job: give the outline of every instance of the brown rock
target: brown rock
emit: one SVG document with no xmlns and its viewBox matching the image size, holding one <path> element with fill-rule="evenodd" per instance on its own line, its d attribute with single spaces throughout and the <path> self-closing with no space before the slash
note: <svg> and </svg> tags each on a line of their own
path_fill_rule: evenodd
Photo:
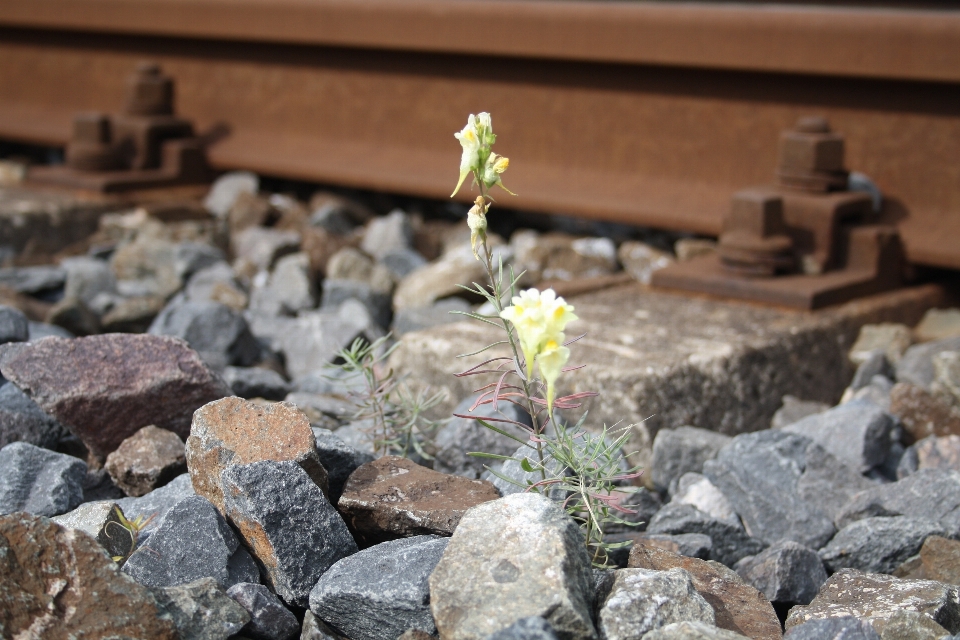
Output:
<svg viewBox="0 0 960 640">
<path fill-rule="evenodd" d="M 155 296 L 144 296 L 124 299 L 105 314 L 101 320 L 101 327 L 104 332 L 145 333 L 153 320 L 164 307 L 165 303 L 163 298 Z"/>
<path fill-rule="evenodd" d="M 105 468 L 118 487 L 128 496 L 139 497 L 165 484 L 186 471 L 185 446 L 183 441 L 176 433 L 151 425 L 144 427 L 122 442 L 118 449 L 113 452 L 107 457 Z"/>
<path fill-rule="evenodd" d="M 951 469 L 960 471 L 960 436 L 952 435 L 948 436 L 927 438 L 916 444 L 915 449 L 917 457 L 917 470 L 931 468 Z"/>
<path fill-rule="evenodd" d="M 938 536 L 930 536 L 924 542 L 920 552 L 920 556 L 923 578 L 960 586 L 960 541 L 952 540 Z"/>
<path fill-rule="evenodd" d="M 945 399 L 918 386 L 907 383 L 898 383 L 891 391 L 890 412 L 899 417 L 905 428 L 904 440 L 909 444 L 932 435 L 940 436 L 960 435 L 960 408 L 954 406 Z"/>
<path fill-rule="evenodd" d="M 66 529 L 45 518 L 19 513 L 0 518 L 0 636 L 7 638 L 43 638 L 47 640 L 64 640 L 76 638 L 120 638 L 151 640 L 175 640 L 180 637 L 170 617 L 160 612 L 156 601 L 148 589 L 123 573 L 94 539 L 81 531 Z"/>
<path fill-rule="evenodd" d="M 428 534 L 452 535 L 466 509 L 500 497 L 495 487 L 488 482 L 439 473 L 397 456 L 385 456 L 358 467 L 349 477 L 337 507 L 361 545 L 370 545 L 397 538 Z"/>
<path fill-rule="evenodd" d="M 0 347 L 0 372 L 28 394 L 44 411 L 53 416 L 81 439 L 94 455 L 104 458 L 141 427 L 151 424 L 186 437 L 189 433 L 191 416 L 199 406 L 231 394 L 227 385 L 202 362 L 196 352 L 180 339 L 152 335 L 107 334 L 76 339 L 49 338 L 33 343 L 8 344 Z"/>
<path fill-rule="evenodd" d="M 679 567 L 689 572 L 693 577 L 694 587 L 715 610 L 717 627 L 733 631 L 754 639 L 778 639 L 782 637 L 780 623 L 772 604 L 755 588 L 746 584 L 735 572 L 721 564 L 683 556 L 650 546 L 634 546 L 629 558 L 628 567 L 663 570 Z"/>
<path fill-rule="evenodd" d="M 221 474 L 226 467 L 268 460 L 296 462 L 326 494 L 328 489 L 327 473 L 320 461 L 315 448 L 315 438 L 306 415 L 290 403 L 255 403 L 236 397 L 229 397 L 203 406 L 194 414 L 190 437 L 186 441 L 186 461 L 196 493 L 207 498 L 224 514 L 224 503 Z"/>
</svg>

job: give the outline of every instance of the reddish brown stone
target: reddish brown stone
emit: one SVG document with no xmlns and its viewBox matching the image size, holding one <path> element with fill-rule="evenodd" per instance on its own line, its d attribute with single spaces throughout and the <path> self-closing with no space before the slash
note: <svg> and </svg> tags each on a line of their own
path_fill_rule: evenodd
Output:
<svg viewBox="0 0 960 640">
<path fill-rule="evenodd" d="M 187 464 L 196 493 L 208 499 L 224 514 L 224 503 L 221 474 L 225 467 L 268 460 L 296 462 L 326 494 L 328 489 L 327 473 L 320 461 L 315 446 L 315 440 L 308 418 L 291 403 L 256 403 L 236 397 L 229 397 L 203 406 L 194 414 L 191 434 L 186 443 Z"/>
<path fill-rule="evenodd" d="M 960 541 L 952 540 L 938 536 L 930 536 L 925 540 L 920 552 L 922 571 L 922 577 L 928 579 L 955 585 L 960 585 Z"/>
<path fill-rule="evenodd" d="M 7 638 L 43 638 L 47 640 L 66 640 L 70 638 L 122 638 L 149 640 L 177 640 L 180 636 L 170 616 L 160 612 L 155 599 L 148 589 L 123 573 L 94 539 L 81 531 L 66 529 L 45 518 L 18 513 L 0 518 L 0 636 Z"/>
<path fill-rule="evenodd" d="M 677 567 L 687 570 L 693 577 L 694 587 L 715 610 L 716 626 L 736 632 L 755 640 L 762 639 L 779 640 L 782 636 L 780 623 L 772 604 L 755 588 L 746 584 L 736 573 L 721 564 L 683 556 L 658 548 L 640 545 L 633 548 L 629 558 L 628 567 L 658 570 L 666 570 Z"/>
<path fill-rule="evenodd" d="M 891 391 L 891 399 L 890 412 L 899 417 L 905 428 L 904 440 L 909 444 L 932 435 L 940 436 L 960 435 L 960 407 L 954 406 L 945 399 L 918 386 L 907 383 L 898 383 Z"/>
<path fill-rule="evenodd" d="M 182 439 L 176 433 L 150 425 L 141 429 L 121 443 L 120 447 L 107 457 L 105 468 L 118 487 L 128 496 L 139 497 L 165 484 L 186 471 L 185 447 Z"/>
<path fill-rule="evenodd" d="M 451 535 L 465 511 L 474 506 L 500 497 L 495 487 L 488 482 L 439 473 L 397 456 L 386 456 L 360 466 L 349 476 L 339 503 L 338 508 L 360 545 L 370 545 L 397 538 L 428 534 Z"/>
<path fill-rule="evenodd" d="M 53 416 L 81 439 L 94 455 L 104 458 L 139 429 L 150 424 L 172 431 L 184 438 L 188 435 L 193 412 L 202 405 L 231 393 L 227 385 L 201 361 L 197 353 L 181 340 L 165 336 L 121 334 L 106 334 L 83 338 L 69 339 L 50 337 L 34 343 L 14 343 L 0 347 L 0 372 L 28 394 L 44 411 Z"/>
</svg>

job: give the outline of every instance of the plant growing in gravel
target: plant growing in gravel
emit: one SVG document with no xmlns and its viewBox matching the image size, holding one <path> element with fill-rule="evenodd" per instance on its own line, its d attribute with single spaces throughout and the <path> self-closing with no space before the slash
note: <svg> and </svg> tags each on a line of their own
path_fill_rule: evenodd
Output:
<svg viewBox="0 0 960 640">
<path fill-rule="evenodd" d="M 442 391 L 431 395 L 428 389 L 413 390 L 406 382 L 406 377 L 397 376 L 394 371 L 387 366 L 386 361 L 399 343 L 388 346 L 389 334 L 371 343 L 359 337 L 349 347 L 341 350 L 337 355 L 343 364 L 333 365 L 344 371 L 347 379 L 361 377 L 364 383 L 363 390 L 349 394 L 358 407 L 352 418 L 358 421 L 367 422 L 370 426 L 364 429 L 378 455 L 393 454 L 408 458 L 413 452 L 426 459 L 433 459 L 428 450 L 432 448 L 432 439 L 441 422 L 427 419 L 424 414 L 446 398 Z"/>
<path fill-rule="evenodd" d="M 129 549 L 124 555 L 111 556 L 113 560 L 122 566 L 127 559 L 136 549 L 139 535 L 142 531 L 154 518 L 156 514 L 153 514 L 144 520 L 142 513 L 133 520 L 129 520 L 117 505 L 114 509 L 119 522 L 111 521 L 107 521 L 106 528 L 110 525 L 120 528 L 125 536 L 129 537 L 130 542 Z M 107 537 L 113 537 L 109 531 L 105 531 Z"/>
<path fill-rule="evenodd" d="M 518 277 L 509 269 L 505 275 L 502 259 L 494 260 L 494 254 L 487 241 L 487 215 L 494 200 L 488 193 L 496 185 L 513 195 L 501 182 L 510 160 L 491 151 L 496 139 L 489 114 L 470 115 L 464 129 L 454 135 L 462 145 L 460 173 L 454 196 L 470 174 L 480 193 L 467 215 L 474 255 L 485 267 L 487 282 L 466 289 L 488 301 L 496 315 L 463 314 L 503 330 L 504 339 L 461 357 L 478 355 L 496 347 L 507 347 L 511 355 L 489 358 L 458 376 L 495 375 L 496 379 L 478 390 L 481 394 L 473 408 L 488 403 L 496 410 L 500 402 L 511 402 L 525 409 L 532 418 L 532 428 L 506 418 L 477 419 L 481 425 L 531 448 L 531 459 L 525 456 L 520 463 L 523 470 L 537 479 L 522 485 L 525 489 L 562 497 L 567 512 L 580 523 L 592 562 L 597 566 L 607 566 L 609 550 L 627 543 L 610 544 L 603 541 L 604 525 L 615 523 L 632 525 L 616 514 L 635 513 L 619 504 L 619 499 L 633 489 L 620 486 L 641 475 L 639 467 L 628 468 L 621 448 L 629 437 L 629 427 L 620 429 L 612 440 L 605 426 L 600 434 L 592 434 L 583 429 L 585 415 L 571 428 L 558 418 L 556 411 L 580 408 L 582 399 L 598 395 L 594 392 L 583 392 L 556 398 L 556 383 L 562 374 L 580 368 L 567 366 L 571 353 L 568 346 L 580 338 L 566 340 L 566 326 L 578 319 L 572 306 L 550 289 L 517 291 Z M 494 423 L 507 423 L 530 431 L 529 440 L 520 439 Z M 509 457 L 474 451 L 470 454 L 505 461 Z M 490 470 L 503 480 L 515 484 L 519 482 Z M 502 302 L 509 297 L 513 303 L 507 307 Z"/>
</svg>

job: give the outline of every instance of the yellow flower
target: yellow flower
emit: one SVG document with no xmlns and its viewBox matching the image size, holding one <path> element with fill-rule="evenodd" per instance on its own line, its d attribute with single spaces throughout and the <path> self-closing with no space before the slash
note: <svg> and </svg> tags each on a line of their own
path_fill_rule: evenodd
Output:
<svg viewBox="0 0 960 640">
<path fill-rule="evenodd" d="M 552 417 L 553 406 L 555 398 L 555 383 L 570 357 L 570 350 L 562 344 L 564 337 L 562 333 L 557 336 L 548 339 L 545 343 L 537 358 L 540 373 L 547 385 L 546 401 L 547 401 L 548 412 Z"/>
<path fill-rule="evenodd" d="M 501 179 L 501 174 L 505 172 L 509 165 L 509 159 L 503 156 L 499 156 L 495 153 L 491 153 L 487 159 L 483 173 L 483 181 L 488 188 L 492 188 L 494 185 L 498 185 L 503 189 L 512 195 L 516 195 L 503 185 Z"/>
<path fill-rule="evenodd" d="M 552 289 L 547 289 L 540 296 L 540 304 L 546 324 L 545 332 L 550 335 L 561 333 L 565 330 L 568 323 L 576 320 L 579 318 L 573 313 L 574 307 L 566 302 L 562 297 L 557 297 L 555 293 Z"/>
<path fill-rule="evenodd" d="M 477 128 L 477 124 L 479 120 L 475 115 L 471 114 L 468 118 L 467 124 L 461 131 L 454 134 L 459 141 L 462 147 L 462 154 L 460 166 L 460 174 L 458 183 L 451 197 L 457 193 L 462 184 L 465 179 L 471 172 L 480 170 L 480 162 L 481 140 L 480 133 Z"/>
<path fill-rule="evenodd" d="M 483 197 L 479 196 L 476 200 L 474 206 L 469 210 L 467 220 L 471 233 L 470 242 L 475 256 L 479 261 L 478 249 L 481 243 L 485 241 L 486 237 L 487 222 L 485 216 L 485 202 Z"/>
<path fill-rule="evenodd" d="M 573 312 L 573 306 L 568 304 L 551 289 L 541 292 L 534 288 L 519 292 L 521 293 L 512 299 L 513 305 L 503 310 L 500 315 L 513 324 L 516 329 L 526 363 L 527 377 L 531 378 L 534 361 L 549 340 L 562 344 L 566 324 L 577 319 Z"/>
</svg>

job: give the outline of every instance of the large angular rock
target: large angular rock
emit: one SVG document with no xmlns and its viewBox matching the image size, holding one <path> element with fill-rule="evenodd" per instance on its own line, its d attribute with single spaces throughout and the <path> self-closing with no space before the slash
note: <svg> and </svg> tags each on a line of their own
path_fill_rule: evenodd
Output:
<svg viewBox="0 0 960 640">
<path fill-rule="evenodd" d="M 125 557 L 133 551 L 133 540 L 127 529 L 122 526 L 122 522 L 117 511 L 118 507 L 114 501 L 101 501 L 84 503 L 72 511 L 51 519 L 64 528 L 83 531 L 98 541 L 111 557 Z"/>
<path fill-rule="evenodd" d="M 688 504 L 672 503 L 662 508 L 652 519 L 647 527 L 647 532 L 654 534 L 674 534 L 699 533 L 710 536 L 712 543 L 709 559 L 717 561 L 728 566 L 732 566 L 743 557 L 758 554 L 766 545 L 758 539 L 750 537 L 739 523 L 735 524 L 711 516 Z"/>
<path fill-rule="evenodd" d="M 861 472 L 865 472 L 883 462 L 889 454 L 891 445 L 891 434 L 895 426 L 895 422 L 892 416 L 874 403 L 864 400 L 853 400 L 822 413 L 808 417 L 785 427 L 784 431 L 809 437 L 830 453 Z"/>
<path fill-rule="evenodd" d="M 105 468 L 115 483 L 127 496 L 140 497 L 167 483 L 187 471 L 183 440 L 174 432 L 148 425 L 123 441 L 119 447 L 107 457 Z"/>
<path fill-rule="evenodd" d="M 229 389 L 183 341 L 169 337 L 123 334 L 108 334 L 74 339 L 49 338 L 35 343 L 0 346 L 0 373 L 23 390 L 44 410 L 76 434 L 95 455 L 105 457 L 140 428 L 150 424 L 175 432 L 183 438 L 189 435 L 190 421 L 194 410 L 207 403 L 230 394 Z"/>
<path fill-rule="evenodd" d="M 392 280 L 387 281 L 389 287 L 385 290 L 379 290 L 369 283 L 346 279 L 328 278 L 323 281 L 323 292 L 321 302 L 321 310 L 335 312 L 345 302 L 351 299 L 362 304 L 366 309 L 373 321 L 380 327 L 386 327 L 390 325 L 392 304 L 391 299 Z"/>
<path fill-rule="evenodd" d="M 0 450 L 0 515 L 23 511 L 39 516 L 53 516 L 63 514 L 77 507 L 83 500 L 83 483 L 87 470 L 86 463 L 76 458 L 44 449 L 22 442 L 14 442 Z"/>
<path fill-rule="evenodd" d="M 18 309 L 5 305 L 0 305 L 0 344 L 4 344 L 10 342 L 23 342 L 29 340 L 29 322 L 27 317 Z"/>
<path fill-rule="evenodd" d="M 339 561 L 323 574 L 310 593 L 310 609 L 318 617 L 353 640 L 392 640 L 411 628 L 433 634 L 437 631 L 430 610 L 430 592 L 428 580 L 447 547 L 448 539 L 435 536 L 417 536 L 409 538 L 381 543 Z"/>
<path fill-rule="evenodd" d="M 227 595 L 243 607 L 250 616 L 250 620 L 241 632 L 254 640 L 290 640 L 300 633 L 300 625 L 293 613 L 283 605 L 279 598 L 264 586 L 256 583 L 238 583 L 227 589 Z"/>
<path fill-rule="evenodd" d="M 718 454 L 717 458 L 704 463 L 704 473 L 725 495 L 741 518 L 748 534 L 770 544 L 783 539 L 790 539 L 812 548 L 819 548 L 833 536 L 836 530 L 828 515 L 814 504 L 802 499 L 798 493 L 797 484 L 804 472 L 808 447 L 816 445 L 808 438 L 794 434 L 771 430 L 738 436 Z"/>
<path fill-rule="evenodd" d="M 925 469 L 917 472 L 895 483 L 880 485 L 858 493 L 846 504 L 836 518 L 837 526 L 842 528 L 854 521 L 877 516 L 907 516 L 935 520 L 953 535 L 960 530 L 960 472 L 940 469 Z"/>
<path fill-rule="evenodd" d="M 815 505 L 835 523 L 840 512 L 853 496 L 862 491 L 874 488 L 876 484 L 853 468 L 839 460 L 821 447 L 815 444 L 808 447 L 806 451 L 804 470 L 797 482 L 797 494 L 809 504 Z"/>
<path fill-rule="evenodd" d="M 182 638 L 189 638 L 193 640 L 226 640 L 239 632 L 250 621 L 250 616 L 246 610 L 227 595 L 222 586 L 212 578 L 201 578 L 192 582 L 176 586 L 155 588 L 151 590 L 159 605 L 173 620 Z"/>
<path fill-rule="evenodd" d="M 328 495 L 332 504 L 338 504 L 349 476 L 359 467 L 375 459 L 373 455 L 349 445 L 334 433 L 327 429 L 311 426 L 315 438 L 317 454 L 323 467 L 327 470 L 329 487 Z"/>
<path fill-rule="evenodd" d="M 942 352 L 960 350 L 960 336 L 957 336 L 911 346 L 897 364 L 896 371 L 897 381 L 910 383 L 928 389 L 935 379 L 935 371 L 933 363 L 933 357 Z"/>
<path fill-rule="evenodd" d="M 451 640 L 482 639 L 522 618 L 540 615 L 550 622 L 559 636 L 572 639 L 595 638 L 591 613 L 593 592 L 590 563 L 579 528 L 552 500 L 537 494 L 521 493 L 474 507 L 463 516 L 430 580 L 431 608 L 440 635 Z"/>
<path fill-rule="evenodd" d="M 161 610 L 150 591 L 119 571 L 118 567 L 91 536 L 78 531 L 66 529 L 45 518 L 20 513 L 0 518 L 0 635 L 10 638 L 127 638 L 139 640 L 177 640 L 180 636 L 171 618 Z"/>
<path fill-rule="evenodd" d="M 827 574 L 820 558 L 815 551 L 792 541 L 786 540 L 777 543 L 757 555 L 742 559 L 735 567 L 736 572 L 749 584 L 758 589 L 770 602 L 790 605 L 799 604 L 805 605 L 811 602 L 827 579 Z"/>
<path fill-rule="evenodd" d="M 888 362 L 893 363 L 899 361 L 906 349 L 911 346 L 913 339 L 912 332 L 908 326 L 898 323 L 865 324 L 860 330 L 856 341 L 850 350 L 850 359 L 855 364 L 860 365 L 869 360 L 877 353 L 881 353 Z"/>
<path fill-rule="evenodd" d="M 292 461 L 266 461 L 228 466 L 222 473 L 225 512 L 263 568 L 265 581 L 286 603 L 306 608 L 310 591 L 317 581 L 335 562 L 357 551 L 357 546 L 339 515 L 317 485 L 297 463 Z"/>
<path fill-rule="evenodd" d="M 345 640 L 343 636 L 330 629 L 328 625 L 318 618 L 308 609 L 304 615 L 301 633 L 300 640 Z"/>
<path fill-rule="evenodd" d="M 437 448 L 434 470 L 478 480 L 483 473 L 487 459 L 469 456 L 469 452 L 480 452 L 508 456 L 512 455 L 517 448 L 517 441 L 482 426 L 476 419 L 454 417 L 438 431 L 434 440 Z M 474 394 L 459 403 L 453 411 L 454 415 L 471 415 L 481 419 L 493 418 L 518 422 L 528 427 L 532 424 L 529 414 L 511 402 L 499 402 L 496 409 L 490 404 L 483 404 L 470 412 L 478 397 Z M 488 421 L 494 426 L 524 441 L 528 439 L 530 430 L 506 422 Z"/>
<path fill-rule="evenodd" d="M 66 432 L 65 428 L 51 416 L 46 413 L 26 394 L 13 384 L 0 384 L 0 449 L 13 442 L 24 442 L 44 448 L 53 449 Z"/>
<path fill-rule="evenodd" d="M 935 520 L 899 516 L 867 518 L 853 522 L 842 529 L 835 536 L 820 552 L 820 556 L 831 573 L 843 568 L 851 568 L 870 573 L 891 573 L 905 561 L 919 551 L 925 539 L 931 536 L 947 534 L 943 526 Z"/>
<path fill-rule="evenodd" d="M 105 261 L 85 256 L 68 258 L 61 261 L 61 267 L 66 271 L 66 278 L 64 292 L 64 299 L 78 299 L 89 306 L 99 293 L 116 293 L 116 278 L 109 266 Z"/>
<path fill-rule="evenodd" d="M 325 493 L 327 489 L 327 474 L 319 460 L 315 447 L 315 439 L 306 416 L 289 403 L 258 404 L 235 397 L 229 397 L 203 406 L 194 414 L 191 434 L 186 443 L 186 460 L 196 492 L 210 500 L 223 513 L 224 505 L 221 473 L 231 466 L 267 460 L 296 462 Z"/>
<path fill-rule="evenodd" d="M 714 609 L 716 624 L 720 628 L 740 633 L 750 638 L 759 639 L 779 640 L 781 633 L 780 622 L 772 605 L 757 589 L 745 583 L 736 573 L 719 563 L 681 556 L 674 553 L 644 545 L 634 547 L 630 555 L 628 567 L 662 571 L 674 568 L 684 569 L 692 576 L 694 587 Z"/>
<path fill-rule="evenodd" d="M 715 457 L 719 451 L 731 441 L 731 437 L 716 432 L 689 426 L 682 426 L 675 429 L 664 429 L 658 432 L 653 443 L 653 456 L 651 462 L 651 477 L 655 487 L 662 492 L 670 490 L 671 484 L 688 472 L 700 473 L 705 462 Z"/>
<path fill-rule="evenodd" d="M 128 518 L 132 520 L 142 516 L 143 520 L 152 519 L 141 532 L 141 537 L 154 531 L 168 511 L 185 498 L 196 495 L 189 474 L 184 473 L 165 485 L 139 498 L 129 497 L 116 500 L 117 504 Z"/>
<path fill-rule="evenodd" d="M 938 536 L 930 536 L 924 542 L 919 553 L 923 569 L 923 578 L 940 581 L 949 584 L 960 585 L 960 541 L 951 540 Z"/>
<path fill-rule="evenodd" d="M 368 254 L 379 259 L 393 251 L 411 248 L 413 240 L 413 228 L 409 216 L 400 209 L 394 209 L 388 215 L 372 219 L 366 228 L 361 245 L 361 249 Z"/>
<path fill-rule="evenodd" d="M 960 435 L 960 409 L 942 395 L 931 392 L 919 386 L 907 383 L 899 383 L 891 389 L 890 411 L 900 419 L 905 430 L 904 441 L 908 444 L 921 440 L 932 435 L 937 436 Z"/>
<path fill-rule="evenodd" d="M 692 576 L 686 570 L 675 568 L 662 571 L 634 568 L 614 571 L 601 589 L 598 599 L 597 626 L 603 640 L 628 640 L 641 637 L 651 631 L 673 623 L 687 621 L 714 624 L 715 618 L 714 610 L 694 587 Z"/>
<path fill-rule="evenodd" d="M 881 640 L 880 636 L 870 623 L 851 616 L 842 616 L 811 620 L 795 626 L 788 628 L 783 640 Z"/>
<path fill-rule="evenodd" d="M 122 570 L 142 584 L 152 587 L 178 586 L 205 577 L 213 578 L 224 588 L 240 582 L 256 581 L 258 572 L 249 554 L 241 547 L 236 536 L 223 518 L 207 499 L 197 496 L 191 496 L 179 502 L 165 514 L 155 530 L 150 534 L 148 543 L 141 545 L 125 562 Z"/>
<path fill-rule="evenodd" d="M 158 315 L 149 328 L 148 334 L 180 338 L 189 344 L 211 368 L 221 372 L 228 365 L 250 366 L 261 360 L 261 347 L 252 333 L 243 315 L 226 305 L 209 301 L 171 303 Z"/>
<path fill-rule="evenodd" d="M 905 580 L 886 575 L 864 573 L 851 569 L 842 569 L 828 579 L 815 599 L 807 606 L 797 606 L 792 609 L 785 623 L 787 630 L 809 621 L 851 616 L 870 621 L 881 634 L 884 622 L 900 610 L 910 610 L 925 614 L 953 634 L 960 630 L 960 600 L 956 587 L 928 580 Z"/>
<path fill-rule="evenodd" d="M 436 472 L 397 456 L 385 456 L 358 467 L 350 476 L 337 506 L 351 530 L 362 544 L 373 544 L 394 538 L 428 534 L 451 535 L 467 510 L 479 504 L 500 498 L 496 488 L 489 483 Z"/>
</svg>

